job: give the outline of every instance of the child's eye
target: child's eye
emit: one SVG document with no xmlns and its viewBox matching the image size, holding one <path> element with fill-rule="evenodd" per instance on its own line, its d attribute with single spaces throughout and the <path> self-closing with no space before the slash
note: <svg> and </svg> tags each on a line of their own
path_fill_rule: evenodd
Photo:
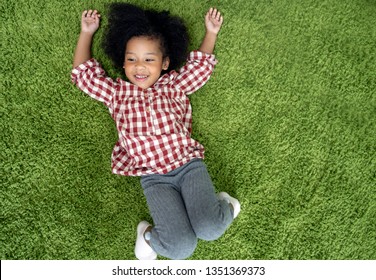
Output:
<svg viewBox="0 0 376 280">
<path fill-rule="evenodd" d="M 127 61 L 132 62 L 134 62 L 136 60 L 132 58 L 127 58 Z"/>
<path fill-rule="evenodd" d="M 149 58 L 151 59 L 146 59 L 147 62 L 153 62 L 155 60 L 153 59 Z"/>
</svg>

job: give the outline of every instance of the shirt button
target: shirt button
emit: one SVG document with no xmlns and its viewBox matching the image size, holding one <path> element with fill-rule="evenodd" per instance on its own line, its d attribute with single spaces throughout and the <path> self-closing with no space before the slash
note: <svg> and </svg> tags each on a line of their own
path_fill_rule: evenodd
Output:
<svg viewBox="0 0 376 280">
<path fill-rule="evenodd" d="M 146 110 L 146 112 L 150 112 L 150 107 L 147 107 Z"/>
</svg>

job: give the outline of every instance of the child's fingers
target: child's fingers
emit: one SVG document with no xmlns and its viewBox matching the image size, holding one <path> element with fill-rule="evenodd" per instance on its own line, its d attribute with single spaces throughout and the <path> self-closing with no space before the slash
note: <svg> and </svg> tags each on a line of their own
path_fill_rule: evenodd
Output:
<svg viewBox="0 0 376 280">
<path fill-rule="evenodd" d="M 83 18 L 87 18 L 91 17 L 92 11 L 93 10 L 85 10 L 82 15 Z"/>
<path fill-rule="evenodd" d="M 217 20 L 217 21 L 221 21 L 221 17 L 223 21 L 223 19 L 221 15 L 220 11 L 215 8 L 210 8 L 208 14 L 209 12 L 210 17 Z"/>
<path fill-rule="evenodd" d="M 221 15 L 219 11 L 217 11 L 216 17 L 215 17 L 217 21 L 221 21 L 220 20 Z"/>
<path fill-rule="evenodd" d="M 96 10 L 95 9 L 92 15 L 92 18 L 100 18 L 100 15 L 98 11 Z"/>
<path fill-rule="evenodd" d="M 220 24 L 222 25 L 223 21 L 223 16 L 220 16 L 219 23 Z"/>
<path fill-rule="evenodd" d="M 100 13 L 99 15 L 98 11 L 95 10 L 94 12 L 96 13 L 93 13 L 93 17 L 96 21 L 99 20 L 100 16 Z"/>
<path fill-rule="evenodd" d="M 83 20 L 85 18 L 94 18 L 92 19 L 100 18 L 100 15 L 97 10 L 85 10 L 84 12 L 83 10 L 82 16 Z"/>
<path fill-rule="evenodd" d="M 219 23 L 222 23 L 223 21 L 223 16 L 218 12 L 217 18 L 216 18 Z"/>
</svg>

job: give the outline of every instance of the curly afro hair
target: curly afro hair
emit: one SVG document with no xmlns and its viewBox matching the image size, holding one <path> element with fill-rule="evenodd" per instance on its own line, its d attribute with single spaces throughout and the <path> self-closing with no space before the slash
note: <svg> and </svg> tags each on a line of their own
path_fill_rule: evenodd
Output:
<svg viewBox="0 0 376 280">
<path fill-rule="evenodd" d="M 187 29 L 181 18 L 173 16 L 167 11 L 160 12 L 153 10 L 144 10 L 137 6 L 125 3 L 113 3 L 109 5 L 108 19 L 108 23 L 103 42 L 103 47 L 105 52 L 110 58 L 116 67 L 121 68 L 123 67 L 126 46 L 128 41 L 133 37 L 139 37 L 144 36 L 159 40 L 161 45 L 161 50 L 163 54 L 163 58 L 169 57 L 170 61 L 169 67 L 166 72 L 171 70 L 175 70 L 183 64 L 187 59 L 189 40 Z"/>
</svg>

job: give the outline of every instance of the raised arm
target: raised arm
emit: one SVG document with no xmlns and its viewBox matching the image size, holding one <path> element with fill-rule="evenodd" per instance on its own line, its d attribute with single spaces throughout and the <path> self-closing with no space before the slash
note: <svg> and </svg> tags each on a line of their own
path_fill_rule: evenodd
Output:
<svg viewBox="0 0 376 280">
<path fill-rule="evenodd" d="M 223 22 L 223 17 L 217 9 L 210 8 L 206 15 L 205 14 L 205 19 L 206 33 L 204 38 L 199 49 L 199 51 L 209 54 L 213 53 L 217 37 L 217 35 L 219 32 Z"/>
<path fill-rule="evenodd" d="M 82 12 L 81 21 L 81 31 L 79 37 L 74 55 L 73 64 L 73 68 L 75 68 L 79 65 L 91 58 L 91 49 L 92 37 L 99 27 L 100 18 L 100 14 L 95 10 L 91 10 Z"/>
</svg>

